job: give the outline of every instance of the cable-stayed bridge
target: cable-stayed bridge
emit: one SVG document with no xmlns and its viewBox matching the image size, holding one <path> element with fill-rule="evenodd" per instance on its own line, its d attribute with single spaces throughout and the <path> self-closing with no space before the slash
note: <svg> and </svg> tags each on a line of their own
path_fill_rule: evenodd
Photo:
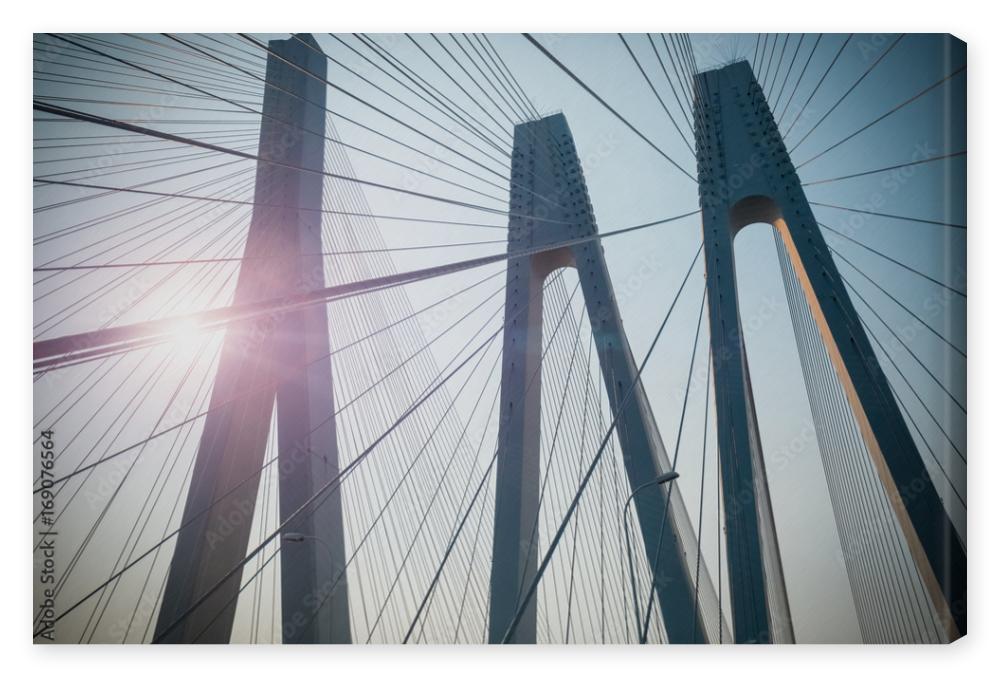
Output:
<svg viewBox="0 0 1000 685">
<path fill-rule="evenodd" d="M 74 642 L 792 642 L 815 635 L 872 642 L 945 642 L 965 634 L 965 395 L 964 44 L 947 36 L 773 34 L 724 38 L 670 34 L 589 37 L 457 35 L 51 35 L 35 40 L 35 444 L 52 462 L 36 465 L 35 562 L 52 559 L 51 578 L 36 585 L 35 639 Z M 770 281 L 741 277 L 742 228 L 768 223 Z M 615 253 L 631 243 L 648 258 L 667 245 L 667 261 L 624 272 Z M 625 222 L 630 187 L 661 179 L 664 190 L 637 203 L 643 219 Z M 798 397 L 779 397 L 764 365 L 795 379 Z M 585 130 L 608 130 L 611 150 L 575 139 L 577 115 Z M 787 435 L 795 416 L 806 417 L 801 436 L 782 446 L 775 424 Z M 768 296 L 769 310 L 747 311 L 745 290 Z M 814 470 L 813 479 L 799 478 L 788 456 Z M 842 618 L 825 634 L 823 612 Z"/>
</svg>

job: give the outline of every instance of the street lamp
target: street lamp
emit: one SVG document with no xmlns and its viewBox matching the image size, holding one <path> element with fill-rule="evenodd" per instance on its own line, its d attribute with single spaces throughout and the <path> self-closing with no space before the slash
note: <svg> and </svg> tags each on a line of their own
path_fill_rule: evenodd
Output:
<svg viewBox="0 0 1000 685">
<path fill-rule="evenodd" d="M 331 578 L 336 568 L 333 552 L 327 542 L 318 536 L 305 534 L 298 532 L 286 532 L 281 535 L 282 542 L 297 543 L 302 543 L 307 541 L 311 541 L 318 544 L 324 548 L 328 556 L 331 572 Z M 332 617 L 331 615 L 331 631 L 332 629 Z"/>
<path fill-rule="evenodd" d="M 310 541 L 316 542 L 324 548 L 329 558 L 331 570 L 335 569 L 334 556 L 332 550 L 325 540 L 317 536 L 296 532 L 288 532 L 282 534 L 281 538 L 282 542 L 299 543 Z"/>
<path fill-rule="evenodd" d="M 679 474 L 674 471 L 669 471 L 655 479 L 641 485 L 634 489 L 625 502 L 623 509 L 623 523 L 630 574 L 632 595 L 637 626 L 637 634 L 642 642 L 643 629 L 638 600 L 633 555 L 629 533 L 628 516 L 629 505 L 639 492 L 647 488 L 665 484 L 678 478 Z"/>
</svg>

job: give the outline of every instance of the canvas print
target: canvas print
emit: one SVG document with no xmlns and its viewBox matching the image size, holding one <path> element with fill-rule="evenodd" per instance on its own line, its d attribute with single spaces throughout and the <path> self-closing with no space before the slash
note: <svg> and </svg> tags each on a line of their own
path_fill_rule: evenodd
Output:
<svg viewBox="0 0 1000 685">
<path fill-rule="evenodd" d="M 604 644 L 949 643 L 966 635 L 966 45 L 953 35 L 893 33 L 631 34 L 317 33 L 35 34 L 33 44 L 33 640 L 37 643 Z"/>
</svg>

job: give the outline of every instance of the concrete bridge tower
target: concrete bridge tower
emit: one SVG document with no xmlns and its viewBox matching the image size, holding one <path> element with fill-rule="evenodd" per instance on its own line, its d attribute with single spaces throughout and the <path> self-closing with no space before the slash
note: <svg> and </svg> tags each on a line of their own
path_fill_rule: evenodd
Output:
<svg viewBox="0 0 1000 685">
<path fill-rule="evenodd" d="M 157 642 L 229 642 L 242 574 L 235 573 L 194 609 L 190 609 L 246 555 L 272 414 L 276 406 L 279 456 L 279 519 L 284 522 L 325 483 L 334 478 L 339 470 L 326 305 L 322 304 L 228 326 L 208 413 L 195 462 L 189 492 L 157 623 Z M 323 170 L 327 60 L 310 34 L 300 34 L 289 39 L 270 41 L 259 146 L 259 157 L 288 165 L 258 163 L 254 209 L 233 302 L 237 305 L 324 287 L 321 231 L 323 176 L 298 169 Z M 281 545 L 282 635 L 284 642 L 337 643 L 351 641 L 346 578 L 330 594 L 327 586 L 344 568 L 345 558 L 340 494 L 336 490 L 287 525 L 302 541 Z M 315 597 L 331 596 L 317 610 Z"/>
<path fill-rule="evenodd" d="M 636 489 L 670 470 L 671 462 L 663 445 L 641 381 L 629 395 L 637 370 L 623 327 L 600 241 L 590 242 L 512 260 L 508 263 L 497 472 L 496 504 L 489 626 L 489 641 L 501 642 L 538 564 L 537 535 L 533 529 L 539 500 L 539 473 L 542 331 L 542 288 L 546 276 L 559 267 L 576 267 L 584 296 L 612 416 L 621 410 L 617 431 L 630 487 Z M 511 189 L 508 251 L 521 251 L 598 232 L 575 145 L 565 116 L 556 114 L 515 126 L 511 171 Z M 652 488 L 635 502 L 642 537 L 670 642 L 706 642 L 705 625 L 694 600 L 693 565 L 697 550 L 683 548 L 681 534 L 691 527 L 676 490 L 668 503 L 665 488 Z M 513 633 L 513 642 L 534 643 L 536 638 L 536 612 L 533 599 Z"/>
<path fill-rule="evenodd" d="M 929 592 L 942 625 L 952 640 L 966 631 L 966 555 L 961 540 L 934 487 L 820 231 L 763 94 L 746 60 L 696 75 L 694 84 L 698 174 L 703 220 L 710 325 L 734 636 L 736 642 L 785 642 L 793 638 L 739 312 L 734 257 L 734 237 L 741 228 L 753 223 L 770 223 L 779 234 L 838 377 L 922 579 Z"/>
</svg>

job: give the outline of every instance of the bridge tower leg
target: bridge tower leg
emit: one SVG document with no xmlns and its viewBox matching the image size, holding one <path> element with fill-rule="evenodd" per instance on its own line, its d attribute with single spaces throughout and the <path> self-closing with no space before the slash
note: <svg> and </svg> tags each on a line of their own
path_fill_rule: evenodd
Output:
<svg viewBox="0 0 1000 685">
<path fill-rule="evenodd" d="M 251 321 L 231 324 L 227 330 L 182 521 L 157 622 L 157 642 L 229 642 L 242 574 L 237 572 L 194 609 L 190 609 L 246 555 L 272 413 L 277 402 L 279 514 L 283 522 L 339 471 L 327 318 L 325 304 Z M 305 34 L 269 43 L 259 156 L 290 166 L 258 163 L 254 208 L 234 297 L 236 305 L 324 287 L 321 232 L 322 176 L 290 167 L 323 170 L 326 60 L 312 36 Z M 282 637 L 285 642 L 351 642 L 346 579 L 333 586 L 345 563 L 340 491 L 336 492 L 289 523 L 286 531 L 301 534 L 302 542 L 281 544 Z M 330 596 L 317 611 L 317 599 Z"/>
<path fill-rule="evenodd" d="M 539 500 L 539 431 L 541 403 L 542 289 L 546 276 L 558 267 L 576 267 L 596 344 L 612 416 L 621 411 L 617 431 L 629 484 L 634 489 L 669 471 L 670 464 L 640 381 L 630 396 L 628 392 L 638 373 L 624 330 L 600 243 L 594 241 L 510 261 L 508 265 L 496 489 L 496 503 L 489 625 L 489 642 L 500 642 L 511 624 L 522 597 L 537 568 L 537 533 L 534 528 Z M 515 126 L 512 160 L 508 250 L 515 251 L 597 233 L 597 228 L 576 150 L 565 116 L 558 114 Z M 682 548 L 675 511 L 679 496 L 669 506 L 663 489 L 650 489 L 649 494 L 635 500 L 640 527 L 662 615 L 671 642 L 703 642 L 707 640 L 701 615 L 696 611 L 689 559 Z M 534 597 L 512 634 L 512 642 L 531 643 L 537 638 Z"/>
<path fill-rule="evenodd" d="M 793 637 L 760 440 L 738 306 L 733 244 L 736 233 L 750 223 L 770 223 L 778 231 L 838 376 L 922 578 L 934 602 L 941 623 L 953 639 L 966 632 L 966 557 L 963 545 L 933 485 L 822 236 L 762 92 L 747 62 L 742 61 L 695 76 L 697 147 L 717 413 L 734 636 L 736 642 L 790 642 Z"/>
</svg>

